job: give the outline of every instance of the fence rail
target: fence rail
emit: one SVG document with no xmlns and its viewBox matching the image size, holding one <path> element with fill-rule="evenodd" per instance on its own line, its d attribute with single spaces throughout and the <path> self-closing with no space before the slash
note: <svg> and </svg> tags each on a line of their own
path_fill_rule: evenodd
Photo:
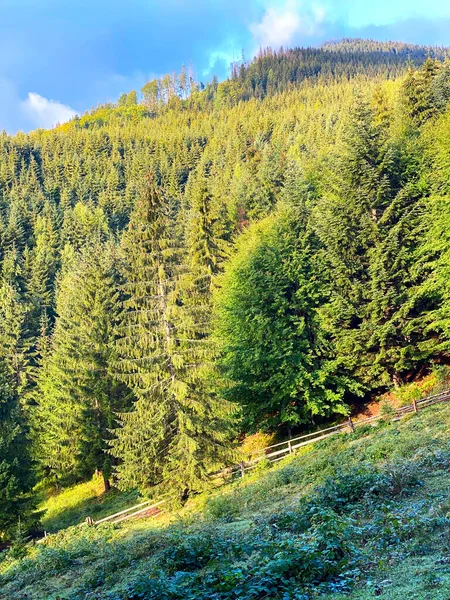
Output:
<svg viewBox="0 0 450 600">
<path fill-rule="evenodd" d="M 108 516 L 96 521 L 90 517 L 87 517 L 85 521 L 80 525 L 96 525 L 107 522 L 117 523 L 148 513 L 149 517 L 154 518 L 160 515 L 162 511 L 161 507 L 168 499 L 162 499 L 154 503 L 154 500 L 149 500 L 133 506 L 116 513 Z"/>
<path fill-rule="evenodd" d="M 264 448 L 252 459 L 227 468 L 213 475 L 213 477 L 227 479 L 239 474 L 243 477 L 247 471 L 254 469 L 261 460 L 267 460 L 271 462 L 275 462 L 293 453 L 300 448 L 320 441 L 338 433 L 351 432 L 362 426 L 374 424 L 385 417 L 382 414 L 355 421 L 350 418 L 344 423 L 290 439 Z M 395 409 L 392 419 L 397 421 L 409 413 L 418 412 L 419 410 L 438 403 L 450 401 L 450 390 L 445 391 L 416 401 L 409 405 Z"/>
<path fill-rule="evenodd" d="M 296 452 L 300 448 L 320 441 L 339 433 L 352 432 L 361 426 L 372 425 L 384 418 L 382 414 L 355 421 L 350 418 L 344 423 L 290 439 L 261 449 L 258 455 L 254 458 L 221 470 L 221 471 L 211 474 L 212 478 L 219 479 L 223 483 L 228 481 L 237 475 L 244 477 L 246 472 L 254 469 L 263 459 L 272 462 L 276 462 Z M 156 502 L 149 500 L 119 512 L 96 521 L 89 517 L 83 524 L 96 525 L 106 522 L 117 523 L 149 513 L 148 516 L 153 518 L 158 516 L 163 512 L 162 505 L 167 502 L 168 498 L 163 498 Z M 406 415 L 439 403 L 450 401 L 450 389 L 416 401 L 409 405 L 395 409 L 392 419 L 396 422 Z"/>
</svg>

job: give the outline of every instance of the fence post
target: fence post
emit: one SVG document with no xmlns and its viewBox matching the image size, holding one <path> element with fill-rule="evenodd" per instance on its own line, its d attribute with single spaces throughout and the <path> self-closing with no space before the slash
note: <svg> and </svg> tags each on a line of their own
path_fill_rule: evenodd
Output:
<svg viewBox="0 0 450 600">
<path fill-rule="evenodd" d="M 289 454 L 292 454 L 293 451 L 292 448 L 291 440 L 288 440 L 288 444 Z"/>
<path fill-rule="evenodd" d="M 245 474 L 245 470 L 244 465 L 241 461 L 240 465 L 240 469 L 241 477 L 243 478 Z"/>
<path fill-rule="evenodd" d="M 352 432 L 356 431 L 355 430 L 355 427 L 352 420 L 351 416 L 350 415 L 348 422 L 350 429 L 351 427 Z"/>
<path fill-rule="evenodd" d="M 418 408 L 416 399 L 413 399 L 413 404 L 414 412 L 416 413 L 418 412 Z"/>
</svg>

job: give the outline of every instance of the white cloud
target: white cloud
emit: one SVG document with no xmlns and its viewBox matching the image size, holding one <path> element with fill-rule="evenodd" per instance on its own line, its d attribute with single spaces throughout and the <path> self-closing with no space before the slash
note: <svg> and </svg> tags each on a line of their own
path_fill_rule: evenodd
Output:
<svg viewBox="0 0 450 600">
<path fill-rule="evenodd" d="M 226 68 L 220 69 L 227 72 L 232 62 L 237 60 L 241 57 L 241 53 L 237 52 L 234 48 L 230 42 L 227 49 L 217 50 L 214 51 L 209 54 L 209 63 L 207 67 L 202 70 L 201 74 L 203 77 L 207 77 L 213 73 L 214 73 L 218 66 L 221 65 Z"/>
<path fill-rule="evenodd" d="M 285 0 L 283 4 L 277 6 L 269 5 L 266 9 L 260 21 L 249 25 L 256 47 L 271 47 L 277 49 L 281 46 L 289 46 L 299 41 L 301 36 L 310 37 L 316 35 L 320 32 L 320 25 L 324 21 L 326 14 L 324 7 L 316 4 L 314 4 L 308 8 L 304 8 L 300 0 Z"/>
<path fill-rule="evenodd" d="M 57 101 L 50 100 L 34 92 L 30 92 L 26 100 L 20 103 L 20 107 L 25 116 L 33 123 L 35 127 L 48 129 L 53 127 L 57 124 L 65 123 L 76 115 L 76 111 L 69 106 L 63 104 Z"/>
</svg>

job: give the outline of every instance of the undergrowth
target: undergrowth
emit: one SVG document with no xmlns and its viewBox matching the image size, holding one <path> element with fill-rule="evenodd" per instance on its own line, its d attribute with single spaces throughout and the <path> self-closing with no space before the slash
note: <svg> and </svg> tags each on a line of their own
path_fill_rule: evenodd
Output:
<svg viewBox="0 0 450 600">
<path fill-rule="evenodd" d="M 43 512 L 42 525 L 43 529 L 49 532 L 54 532 L 85 520 L 86 516 L 90 516 L 96 520 L 122 510 L 140 501 L 139 495 L 135 492 L 120 492 L 114 489 L 105 494 L 102 476 L 94 476 L 92 480 L 67 489 L 60 493 L 55 493 L 49 490 L 42 489 L 40 493 L 42 500 L 38 509 Z"/>
<path fill-rule="evenodd" d="M 329 598 L 369 598 L 385 594 L 388 599 L 395 586 L 389 574 L 406 564 L 429 565 L 413 570 L 423 598 L 439 598 L 433 590 L 445 588 L 450 598 L 450 578 L 447 573 L 450 562 L 449 439 L 450 405 L 431 408 L 394 424 L 385 422 L 363 433 L 341 435 L 327 439 L 304 452 L 207 495 L 196 497 L 185 509 L 171 515 L 169 523 L 159 524 L 155 521 L 93 527 L 71 527 L 26 548 L 22 557 L 4 551 L 0 556 L 0 598 L 11 600 L 37 599 L 172 600 L 207 600 L 244 599 L 305 600 L 321 596 Z M 436 578 L 429 567 L 432 558 L 437 566 Z"/>
</svg>

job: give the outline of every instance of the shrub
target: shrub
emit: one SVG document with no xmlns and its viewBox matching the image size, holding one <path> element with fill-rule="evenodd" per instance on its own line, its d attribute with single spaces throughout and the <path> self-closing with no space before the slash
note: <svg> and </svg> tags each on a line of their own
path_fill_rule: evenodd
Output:
<svg viewBox="0 0 450 600">
<path fill-rule="evenodd" d="M 390 401 L 388 400 L 383 400 L 381 404 L 380 413 L 383 418 L 386 422 L 391 422 L 393 418 L 395 415 L 395 410 Z"/>
<path fill-rule="evenodd" d="M 243 441 L 239 450 L 245 460 L 250 460 L 261 455 L 264 449 L 269 446 L 275 443 L 275 435 L 262 432 L 260 432 L 247 436 Z"/>
<path fill-rule="evenodd" d="M 233 520 L 242 510 L 243 508 L 241 499 L 239 495 L 235 493 L 229 493 L 212 497 L 206 504 L 206 515 L 213 519 L 221 519 L 227 521 Z"/>
<path fill-rule="evenodd" d="M 253 470 L 252 469 L 253 473 L 261 473 L 267 471 L 272 467 L 272 463 L 266 458 L 265 457 L 258 461 L 258 462 Z"/>
</svg>

